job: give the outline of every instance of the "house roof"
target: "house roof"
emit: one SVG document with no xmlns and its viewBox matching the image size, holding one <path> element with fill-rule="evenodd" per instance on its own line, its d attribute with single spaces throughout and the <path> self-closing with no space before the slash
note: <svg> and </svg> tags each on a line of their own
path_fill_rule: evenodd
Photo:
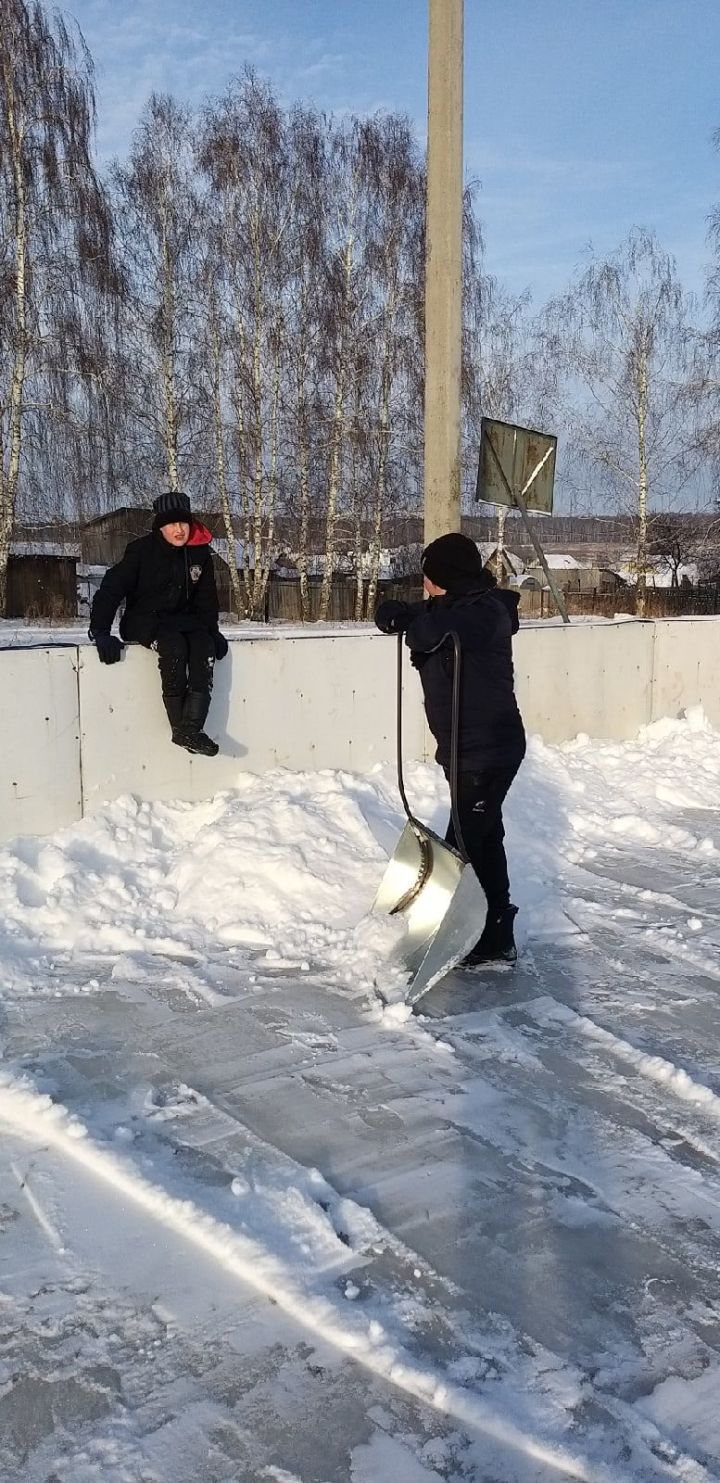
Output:
<svg viewBox="0 0 720 1483">
<path fill-rule="evenodd" d="M 10 549 L 11 557 L 24 557 L 65 558 L 79 560 L 81 553 L 80 545 L 76 543 L 43 541 L 12 541 Z"/>
<path fill-rule="evenodd" d="M 152 511 L 149 507 L 139 506 L 122 506 L 95 516 L 83 522 L 83 529 L 89 529 L 109 523 L 127 519 L 127 518 L 152 520 Z"/>
<path fill-rule="evenodd" d="M 547 552 L 545 554 L 548 567 L 552 570 L 581 570 L 585 564 L 568 554 Z M 534 569 L 539 566 L 539 562 L 535 560 L 530 564 Z"/>
<path fill-rule="evenodd" d="M 673 584 L 673 573 L 670 565 L 661 558 L 650 558 L 646 573 L 646 586 L 654 588 L 671 588 Z M 695 586 L 699 579 L 699 571 L 696 563 L 681 563 L 678 567 L 675 575 L 678 584 L 685 578 Z M 637 572 L 635 563 L 631 561 L 617 567 L 616 572 L 627 584 L 634 585 L 637 581 Z"/>
<path fill-rule="evenodd" d="M 524 563 L 520 557 L 506 546 L 502 547 L 502 555 L 508 566 L 515 575 L 519 575 L 525 568 Z M 496 556 L 498 547 L 496 542 L 477 542 L 477 546 L 485 566 Z"/>
</svg>

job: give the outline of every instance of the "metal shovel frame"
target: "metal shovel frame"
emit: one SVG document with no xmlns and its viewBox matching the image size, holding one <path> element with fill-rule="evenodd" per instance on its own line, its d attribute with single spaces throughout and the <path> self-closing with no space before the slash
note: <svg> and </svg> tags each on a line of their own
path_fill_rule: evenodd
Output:
<svg viewBox="0 0 720 1483">
<path fill-rule="evenodd" d="M 397 994 L 382 994 L 387 1002 L 404 1002 L 412 1006 L 468 952 L 480 935 L 486 900 L 465 849 L 457 802 L 458 746 L 462 655 L 458 634 L 451 630 L 443 639 L 451 638 L 454 649 L 450 776 L 451 809 L 457 848 L 453 848 L 413 814 L 408 801 L 403 778 L 402 683 L 403 677 L 403 634 L 397 637 L 397 782 L 407 821 L 378 889 L 373 908 L 378 913 L 405 916 L 406 930 L 396 952 L 409 977 L 406 988 Z"/>
</svg>

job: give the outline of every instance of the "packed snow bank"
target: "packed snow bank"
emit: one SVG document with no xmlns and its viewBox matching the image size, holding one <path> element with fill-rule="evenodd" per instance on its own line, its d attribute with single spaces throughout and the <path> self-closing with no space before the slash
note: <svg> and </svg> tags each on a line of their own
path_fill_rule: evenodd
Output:
<svg viewBox="0 0 720 1483">
<path fill-rule="evenodd" d="M 551 749 L 534 742 L 534 756 L 544 780 L 553 782 L 568 801 L 563 817 L 578 846 L 570 852 L 574 858 L 582 858 L 585 840 L 609 841 L 619 834 L 645 845 L 713 852 L 713 846 L 703 831 L 680 830 L 669 822 L 671 812 L 720 808 L 720 739 L 700 707 L 690 709 L 682 720 L 664 719 L 641 729 L 636 741 L 601 743 L 581 734 L 573 741 Z M 540 818 L 541 828 L 549 820 Z"/>
<path fill-rule="evenodd" d="M 236 787 L 202 803 L 148 803 L 124 796 L 82 822 L 49 838 L 19 837 L 0 851 L 0 990 L 42 993 L 48 962 L 78 952 L 130 957 L 116 971 L 143 975 L 142 955 L 157 954 L 192 962 L 214 953 L 253 955 L 264 968 L 324 972 L 349 992 L 367 992 L 382 975 L 399 926 L 368 915 L 381 873 L 402 822 L 392 769 L 382 766 L 365 778 L 344 772 L 242 774 Z M 643 729 L 632 743 L 599 743 L 583 737 L 553 748 L 534 738 L 506 806 L 511 876 L 523 934 L 548 937 L 575 931 L 562 903 L 572 871 L 591 865 L 599 849 L 621 839 L 671 855 L 675 850 L 706 859 L 716 852 L 704 828 L 703 811 L 720 809 L 720 738 L 698 709 L 679 721 L 662 721 Z M 414 810 L 437 829 L 444 829 L 448 806 L 444 780 L 436 767 L 418 764 L 409 772 L 408 787 Z M 671 820 L 682 809 L 682 826 Z"/>
</svg>

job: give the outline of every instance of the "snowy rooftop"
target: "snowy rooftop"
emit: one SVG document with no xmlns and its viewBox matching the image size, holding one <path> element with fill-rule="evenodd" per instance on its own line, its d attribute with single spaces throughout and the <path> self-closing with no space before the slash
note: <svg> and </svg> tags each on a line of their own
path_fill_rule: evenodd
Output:
<svg viewBox="0 0 720 1483">
<path fill-rule="evenodd" d="M 548 567 L 552 570 L 579 570 L 588 565 L 590 563 L 580 561 L 568 554 L 549 552 L 545 552 L 545 555 Z M 532 564 L 533 571 L 539 567 L 539 562 L 535 561 Z"/>
<path fill-rule="evenodd" d="M 14 540 L 11 545 L 11 555 L 18 557 L 66 557 L 78 560 L 81 554 L 81 548 L 78 543 L 60 542 L 44 542 L 18 541 Z"/>
<path fill-rule="evenodd" d="M 646 576 L 647 585 L 654 588 L 667 589 L 680 584 L 684 581 L 697 585 L 699 578 L 699 569 L 696 563 L 679 564 L 675 570 L 671 563 L 661 560 L 650 560 Z M 637 578 L 637 568 L 631 561 L 616 567 L 617 574 L 627 582 L 635 584 Z"/>
<path fill-rule="evenodd" d="M 496 542 L 477 542 L 478 549 L 480 552 L 483 562 L 486 565 L 495 557 L 498 547 Z M 524 571 L 524 564 L 522 560 L 516 553 L 505 546 L 503 552 L 505 557 L 515 573 L 518 574 Z"/>
<path fill-rule="evenodd" d="M 660 721 L 626 744 L 580 740 L 553 748 L 534 740 L 508 802 L 508 841 L 520 923 L 521 959 L 513 975 L 453 975 L 427 997 L 418 1016 L 382 1009 L 375 987 L 387 985 L 394 926 L 366 915 L 401 818 L 392 772 L 241 775 L 237 789 L 198 804 L 144 804 L 127 796 L 54 838 L 24 838 L 0 850 L 0 996 L 3 1030 L 0 1082 L 0 1470 L 5 1483 L 221 1483 L 462 1483 L 660 1483 L 708 1483 L 720 1475 L 720 1268 L 720 1081 L 717 1046 L 720 969 L 720 738 L 696 711 L 684 721 Z M 443 828 L 447 810 L 436 769 L 416 766 L 407 781 L 417 811 Z"/>
</svg>

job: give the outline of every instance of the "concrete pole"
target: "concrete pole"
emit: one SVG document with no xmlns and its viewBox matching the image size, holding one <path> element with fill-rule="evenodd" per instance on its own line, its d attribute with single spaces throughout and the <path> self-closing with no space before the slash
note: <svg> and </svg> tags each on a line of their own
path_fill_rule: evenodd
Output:
<svg viewBox="0 0 720 1483">
<path fill-rule="evenodd" d="M 424 525 L 426 543 L 446 532 L 460 529 L 461 504 L 460 487 L 461 409 L 463 123 L 463 0 L 429 0 L 427 199 L 425 330 Z"/>
</svg>

